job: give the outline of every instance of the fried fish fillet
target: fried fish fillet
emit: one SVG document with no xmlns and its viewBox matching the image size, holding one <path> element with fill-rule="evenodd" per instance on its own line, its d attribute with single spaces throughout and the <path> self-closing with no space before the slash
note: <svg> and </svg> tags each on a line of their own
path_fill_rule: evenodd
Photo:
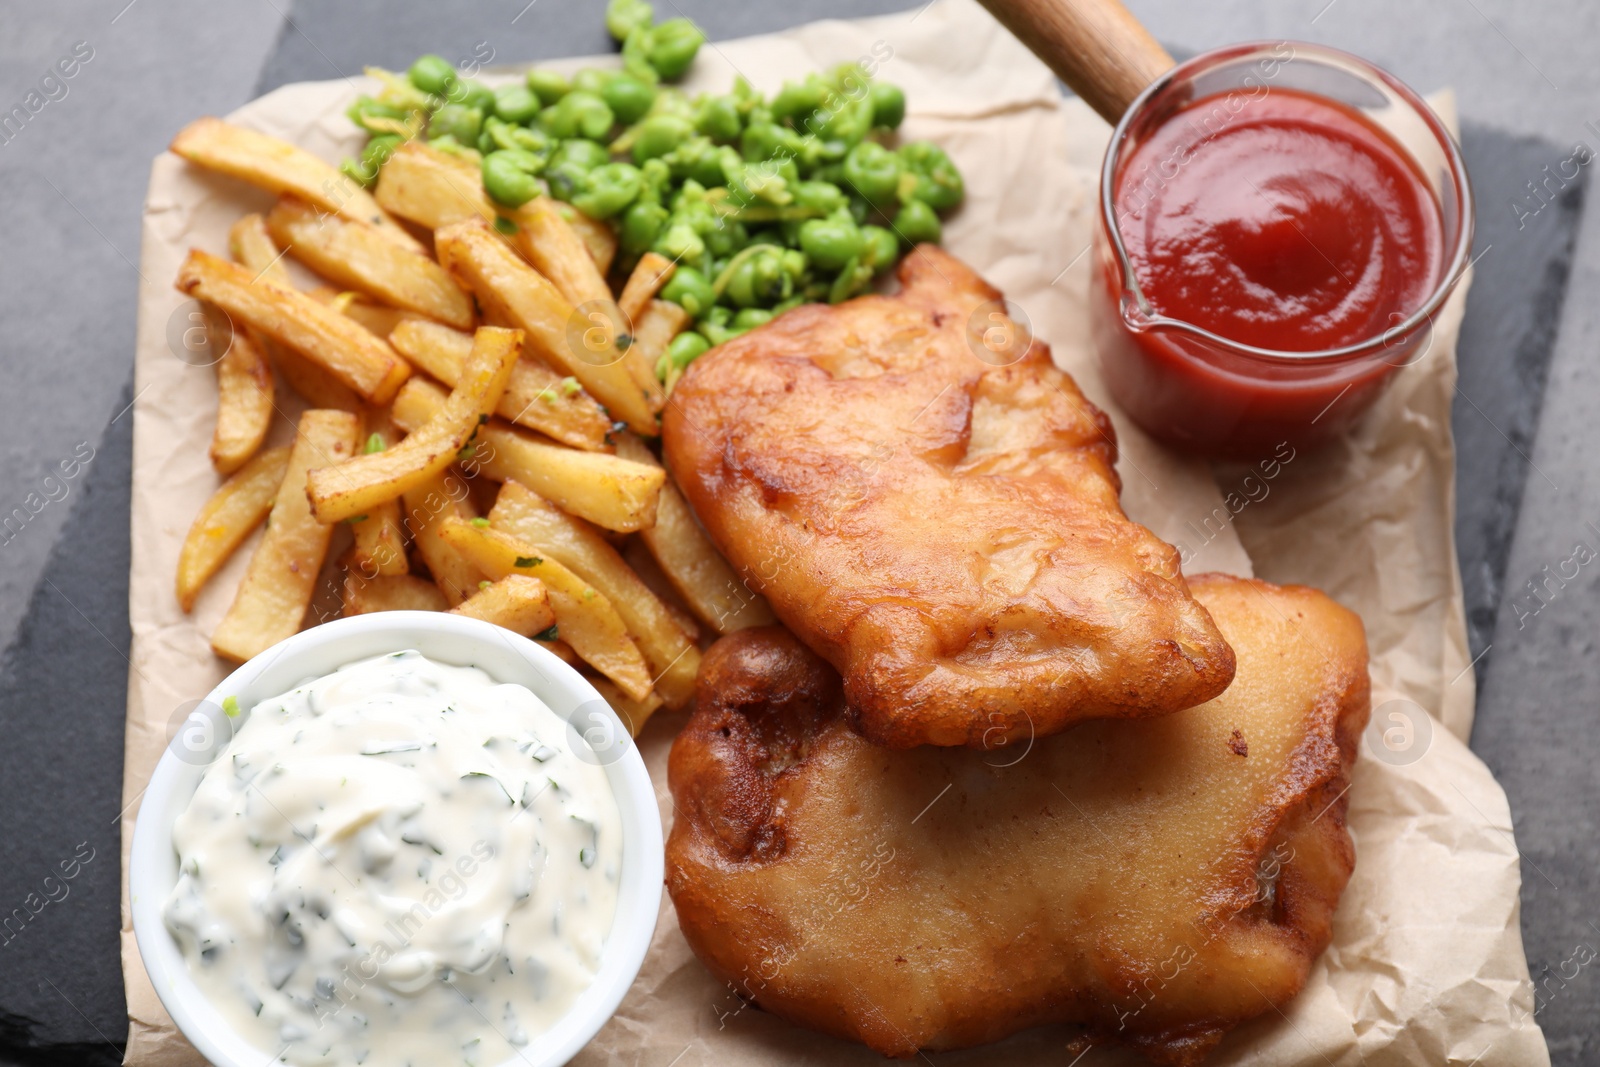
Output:
<svg viewBox="0 0 1600 1067">
<path fill-rule="evenodd" d="M 1354 866 L 1344 798 L 1370 701 L 1365 638 L 1359 618 L 1315 590 L 1207 574 L 1191 584 L 1237 652 L 1238 672 L 1228 691 L 1204 705 L 1158 719 L 1095 721 L 1016 749 L 884 749 L 846 727 L 840 676 L 782 628 L 748 630 L 721 639 L 702 663 L 696 711 L 670 752 L 670 786 L 678 814 L 667 845 L 667 882 L 683 932 L 699 958 L 737 993 L 779 1016 L 897 1057 L 991 1042 L 1033 1025 L 1068 1022 L 1078 1042 L 1123 1042 L 1165 1065 L 1197 1064 L 1229 1029 L 1294 998 L 1329 939 L 1332 914 Z"/>
<path fill-rule="evenodd" d="M 721 551 L 793 632 L 841 671 L 859 730 L 880 745 L 997 745 L 1020 737 L 1050 734 L 1082 719 L 1168 714 L 1220 694 L 1233 675 L 1233 654 L 1186 588 L 1176 551 L 1122 513 L 1111 423 L 1051 361 L 1048 349 L 1005 318 L 1000 294 L 959 261 L 926 245 L 904 259 L 899 293 L 797 308 L 699 358 L 676 387 L 664 416 L 665 454 L 677 482 Z"/>
</svg>

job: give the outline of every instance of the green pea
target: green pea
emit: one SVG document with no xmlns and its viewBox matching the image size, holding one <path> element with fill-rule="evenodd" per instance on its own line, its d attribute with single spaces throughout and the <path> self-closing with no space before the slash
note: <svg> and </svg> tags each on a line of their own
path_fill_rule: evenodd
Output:
<svg viewBox="0 0 1600 1067">
<path fill-rule="evenodd" d="M 539 99 L 526 85 L 510 84 L 496 90 L 494 112 L 496 116 L 509 122 L 523 124 L 531 121 L 536 117 L 541 106 Z"/>
<path fill-rule="evenodd" d="M 599 95 L 583 90 L 574 89 L 540 116 L 549 132 L 561 139 L 580 137 L 598 141 L 609 132 L 615 121 L 614 113 Z"/>
<path fill-rule="evenodd" d="M 723 287 L 722 292 L 734 305 L 741 308 L 773 304 L 790 296 L 793 290 L 794 276 L 782 249 L 772 245 L 754 245 L 741 252 L 719 276 L 718 283 Z"/>
<path fill-rule="evenodd" d="M 827 87 L 814 73 L 801 82 L 786 81 L 771 103 L 771 112 L 776 119 L 794 121 L 797 125 L 822 106 Z"/>
<path fill-rule="evenodd" d="M 774 311 L 763 308 L 745 308 L 736 313 L 732 320 L 732 328 L 742 331 L 747 330 L 766 324 L 774 317 Z"/>
<path fill-rule="evenodd" d="M 694 318 L 700 318 L 711 309 L 715 301 L 715 295 L 711 282 L 698 270 L 680 264 L 659 294 L 662 299 L 678 304 Z"/>
<path fill-rule="evenodd" d="M 405 140 L 398 135 L 386 134 L 372 137 L 364 148 L 361 154 L 361 162 L 364 169 L 370 169 L 374 175 Z"/>
<path fill-rule="evenodd" d="M 876 142 L 865 141 L 852 148 L 844 160 L 842 178 L 859 195 L 870 203 L 881 208 L 893 202 L 897 192 L 901 170 L 901 161 L 895 154 Z"/>
<path fill-rule="evenodd" d="M 713 322 L 707 322 L 699 325 L 698 329 L 711 346 L 720 345 L 741 335 L 746 330 L 738 330 Z"/>
<path fill-rule="evenodd" d="M 518 149 L 502 149 L 484 156 L 481 167 L 482 178 L 485 190 L 494 201 L 510 207 L 518 207 L 539 195 L 540 187 L 535 174 L 544 162 L 531 154 Z"/>
<path fill-rule="evenodd" d="M 586 188 L 572 199 L 573 206 L 593 218 L 602 219 L 610 218 L 620 213 L 639 196 L 642 188 L 642 179 L 639 169 L 627 163 L 616 162 L 599 166 L 589 172 Z"/>
<path fill-rule="evenodd" d="M 649 30 L 649 39 L 646 49 L 648 63 L 663 79 L 674 80 L 682 76 L 692 63 L 705 38 L 703 33 L 689 19 L 680 17 L 667 20 Z"/>
<path fill-rule="evenodd" d="M 600 95 L 608 81 L 617 76 L 618 72 L 596 68 L 584 68 L 576 73 L 572 79 L 572 89 L 576 91 L 582 91 Z"/>
<path fill-rule="evenodd" d="M 848 206 L 848 199 L 838 185 L 828 181 L 811 180 L 796 182 L 791 187 L 794 204 L 822 216 L 831 215 Z"/>
<path fill-rule="evenodd" d="M 377 178 L 377 170 L 368 168 L 363 162 L 350 158 L 345 158 L 339 165 L 339 172 L 364 188 L 371 188 L 375 185 Z"/>
<path fill-rule="evenodd" d="M 553 163 L 546 167 L 543 175 L 551 197 L 568 203 L 586 187 L 589 168 L 568 161 L 559 163 Z"/>
<path fill-rule="evenodd" d="M 691 331 L 687 331 L 676 336 L 669 344 L 665 353 L 670 365 L 681 371 L 711 347 L 710 343 L 701 334 Z"/>
<path fill-rule="evenodd" d="M 610 155 L 604 146 L 594 141 L 581 138 L 575 138 L 560 142 L 550 157 L 551 165 L 572 165 L 585 172 L 610 162 Z"/>
<path fill-rule="evenodd" d="M 633 145 L 633 159 L 639 163 L 649 159 L 667 155 L 693 135 L 693 128 L 687 120 L 674 115 L 656 115 L 645 120 L 638 126 Z"/>
<path fill-rule="evenodd" d="M 685 264 L 703 263 L 707 253 L 705 241 L 697 231 L 686 222 L 669 220 L 652 249 L 658 253 L 679 263 L 675 278 L 688 268 Z M 693 315 L 698 314 L 685 303 L 683 307 Z"/>
<path fill-rule="evenodd" d="M 828 290 L 827 297 L 829 303 L 837 304 L 849 299 L 866 289 L 874 276 L 872 268 L 862 263 L 858 257 L 851 257 L 843 266 Z"/>
<path fill-rule="evenodd" d="M 653 85 L 661 80 L 661 75 L 650 63 L 649 52 L 654 40 L 653 28 L 648 26 L 635 26 L 628 34 L 622 44 L 621 53 L 623 69 L 632 76 Z"/>
<path fill-rule="evenodd" d="M 644 187 L 641 193 L 641 199 L 660 205 L 669 189 L 672 177 L 670 168 L 664 160 L 658 158 L 645 161 L 640 167 Z"/>
<path fill-rule="evenodd" d="M 495 95 L 488 87 L 475 80 L 464 79 L 456 82 L 446 93 L 447 100 L 451 103 L 478 110 L 486 114 L 493 114 L 495 102 Z"/>
<path fill-rule="evenodd" d="M 863 238 L 862 261 L 871 267 L 875 275 L 883 275 L 895 264 L 899 254 L 898 242 L 894 233 L 886 228 L 873 225 L 859 227 Z"/>
<path fill-rule="evenodd" d="M 668 209 L 658 203 L 640 200 L 628 207 L 623 216 L 619 237 L 620 243 L 624 251 L 633 256 L 641 255 L 655 243 L 669 215 Z"/>
<path fill-rule="evenodd" d="M 942 229 L 937 213 L 925 200 L 911 199 L 904 204 L 896 215 L 893 224 L 901 240 L 908 244 L 940 241 Z"/>
<path fill-rule="evenodd" d="M 528 87 L 538 98 L 541 104 L 547 107 L 554 104 L 568 93 L 572 87 L 565 76 L 553 71 L 536 69 L 528 72 L 525 79 Z"/>
<path fill-rule="evenodd" d="M 905 113 L 905 95 L 899 87 L 889 83 L 878 82 L 871 85 L 869 92 L 873 111 L 872 125 L 881 128 L 895 129 L 902 123 Z"/>
<path fill-rule="evenodd" d="M 607 6 L 605 17 L 605 23 L 609 33 L 618 43 L 626 40 L 630 33 L 637 28 L 649 29 L 653 21 L 654 13 L 652 5 L 642 0 L 610 0 Z"/>
<path fill-rule="evenodd" d="M 449 61 L 436 54 L 427 54 L 418 58 L 408 70 L 408 78 L 415 87 L 424 92 L 440 96 L 444 96 L 455 82 L 457 77 L 455 69 Z"/>
<path fill-rule="evenodd" d="M 749 234 L 743 224 L 737 221 L 727 221 L 713 215 L 707 225 L 700 229 L 706 248 L 711 255 L 718 257 L 727 257 L 745 247 L 749 242 Z"/>
<path fill-rule="evenodd" d="M 910 196 L 925 202 L 939 212 L 947 211 L 958 205 L 964 197 L 964 182 L 958 170 L 943 150 L 929 141 L 910 142 L 900 148 L 899 155 L 907 173 L 914 176 L 915 180 L 910 186 Z"/>
<path fill-rule="evenodd" d="M 612 110 L 618 122 L 629 125 L 639 120 L 648 113 L 655 99 L 656 91 L 654 87 L 628 73 L 617 73 L 600 91 L 601 97 Z"/>
<path fill-rule="evenodd" d="M 530 152 L 545 160 L 549 159 L 555 147 L 555 142 L 542 130 L 523 127 L 496 117 L 485 118 L 478 143 L 480 151 L 486 153 L 502 148 L 515 148 Z"/>
<path fill-rule="evenodd" d="M 730 143 L 738 140 L 742 127 L 742 119 L 737 102 L 731 95 L 705 98 L 698 108 L 696 128 L 702 133 L 720 143 Z"/>
<path fill-rule="evenodd" d="M 864 238 L 860 229 L 847 213 L 842 216 L 809 220 L 800 225 L 799 242 L 808 259 L 821 270 L 831 273 L 842 269 L 846 263 L 861 253 L 864 243 Z"/>
<path fill-rule="evenodd" d="M 433 114 L 428 125 L 428 134 L 430 138 L 450 136 L 462 145 L 473 145 L 477 143 L 483 122 L 483 112 L 479 109 L 456 104 L 446 104 Z"/>
<path fill-rule="evenodd" d="M 798 153 L 800 146 L 800 136 L 793 131 L 770 121 L 758 121 L 753 119 L 743 132 L 740 141 L 740 151 L 745 160 L 755 162 L 782 156 L 791 156 Z"/>
</svg>

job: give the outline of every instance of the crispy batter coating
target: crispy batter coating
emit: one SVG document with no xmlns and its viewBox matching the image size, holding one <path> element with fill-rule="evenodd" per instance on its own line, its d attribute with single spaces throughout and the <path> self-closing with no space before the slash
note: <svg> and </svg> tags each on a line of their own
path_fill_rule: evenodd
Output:
<svg viewBox="0 0 1600 1067">
<path fill-rule="evenodd" d="M 670 787 L 679 812 L 667 846 L 667 883 L 688 943 L 716 976 L 773 1014 L 895 1056 L 982 1044 L 1041 1023 L 1077 1024 L 1076 1041 L 1126 1043 L 1163 1065 L 1196 1065 L 1230 1028 L 1292 999 L 1330 938 L 1331 917 L 1355 864 L 1344 795 L 1370 704 L 1366 643 L 1359 619 L 1316 590 L 1207 574 L 1191 583 L 1238 653 L 1238 675 L 1222 697 L 1161 719 L 1086 722 L 1061 736 L 986 752 L 954 748 L 884 749 L 846 727 L 839 675 L 780 627 L 743 631 L 720 640 L 703 661 L 696 711 L 670 753 Z"/>
<path fill-rule="evenodd" d="M 996 746 L 1015 738 L 1053 733 L 1081 719 L 1166 714 L 1215 697 L 1233 677 L 1233 654 L 1186 588 L 1176 551 L 1122 513 L 1111 423 L 1051 361 L 1048 348 L 1005 319 L 1000 294 L 958 260 L 925 245 L 902 262 L 899 293 L 797 308 L 700 358 L 677 385 L 664 416 L 664 452 L 678 483 L 719 548 L 790 629 L 840 671 L 861 732 L 879 744 Z"/>
</svg>

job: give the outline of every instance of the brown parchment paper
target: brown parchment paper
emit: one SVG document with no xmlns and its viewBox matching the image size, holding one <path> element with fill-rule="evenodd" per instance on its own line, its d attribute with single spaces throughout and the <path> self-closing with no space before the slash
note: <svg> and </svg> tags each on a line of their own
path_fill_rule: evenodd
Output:
<svg viewBox="0 0 1600 1067">
<path fill-rule="evenodd" d="M 1364 427 L 1329 452 L 1292 458 L 1269 480 L 1250 467 L 1212 468 L 1157 446 L 1119 413 L 1096 373 L 1086 325 L 1090 236 L 1098 168 L 1108 128 L 1077 101 L 1063 101 L 1049 72 L 970 0 L 941 0 L 919 12 L 865 20 L 818 23 L 775 35 L 706 45 L 689 86 L 721 90 L 738 72 L 766 92 L 810 70 L 863 59 L 906 90 L 911 109 L 902 135 L 939 141 L 967 177 L 968 201 L 946 227 L 945 244 L 998 285 L 1117 427 L 1128 513 L 1183 549 L 1189 573 L 1212 569 L 1318 585 L 1363 616 L 1372 646 L 1375 719 L 1348 797 L 1358 864 L 1336 918 L 1334 939 L 1298 999 L 1231 1034 L 1209 1062 L 1279 1067 L 1418 1064 L 1537 1067 L 1550 1062 L 1536 1022 L 1518 918 L 1519 865 L 1505 795 L 1466 745 L 1474 698 L 1451 525 L 1453 461 L 1449 414 L 1464 286 L 1439 317 L 1431 350 L 1401 373 Z M 124 870 L 140 795 L 175 723 L 227 673 L 206 641 L 228 604 L 254 541 L 247 544 L 185 617 L 171 593 L 177 552 L 190 520 L 218 483 L 205 456 L 216 402 L 212 370 L 176 358 L 171 341 L 186 325 L 184 300 L 170 285 L 189 246 L 225 253 L 227 228 L 242 212 L 267 207 L 267 197 L 164 155 L 155 160 L 145 209 L 137 347 L 130 598 L 132 637 L 125 770 Z M 688 951 L 664 894 L 658 932 L 641 974 L 615 1017 L 575 1062 L 591 1065 L 868 1064 L 882 1061 L 865 1049 L 803 1031 L 746 1005 L 712 979 Z M 356 141 L 341 111 L 369 83 L 360 79 L 287 86 L 238 110 L 233 120 L 290 139 L 331 160 L 348 154 Z M 163 1012 L 140 961 L 124 902 L 122 944 L 130 1023 L 127 1063 L 147 1067 L 203 1063 Z M 928 1057 L 938 1064 L 1066 1064 L 1067 1031 L 1044 1027 L 990 1047 Z M 639 741 L 671 826 L 664 758 L 682 716 L 658 715 Z M 1140 1062 L 1116 1049 L 1092 1048 L 1074 1062 L 1090 1066 Z M 281 393 L 277 437 L 287 440 L 298 408 Z M 1448 94 L 1434 102 L 1453 121 Z"/>
</svg>

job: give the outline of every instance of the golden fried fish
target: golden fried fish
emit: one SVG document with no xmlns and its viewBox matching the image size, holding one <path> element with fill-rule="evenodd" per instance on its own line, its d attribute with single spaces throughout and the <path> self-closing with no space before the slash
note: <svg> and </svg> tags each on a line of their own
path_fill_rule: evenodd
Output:
<svg viewBox="0 0 1600 1067">
<path fill-rule="evenodd" d="M 879 744 L 993 746 L 1021 737 L 1050 734 L 1083 719 L 1163 714 L 1190 707 L 1222 692 L 1233 675 L 1233 656 L 1206 613 L 1189 595 L 1175 550 L 1121 512 L 1112 425 L 1051 362 L 1048 349 L 1005 319 L 1000 294 L 955 258 L 926 245 L 904 259 L 899 293 L 797 308 L 697 359 L 676 388 L 664 416 L 665 454 L 676 480 L 719 548 L 790 629 L 840 671 L 860 732 Z"/>
<path fill-rule="evenodd" d="M 840 676 L 780 627 L 743 631 L 720 640 L 702 663 L 696 711 L 670 753 L 670 786 L 678 814 L 667 845 L 667 883 L 687 942 L 716 977 L 773 1014 L 894 1056 L 977 1045 L 1044 1023 L 1076 1024 L 1075 1041 L 1125 1043 L 1166 1065 L 1197 1064 L 1229 1029 L 1291 1000 L 1329 940 L 1332 915 L 1354 865 L 1344 797 L 1370 701 L 1365 638 L 1359 619 L 1318 591 L 1217 575 L 1194 578 L 1191 585 L 1238 653 L 1237 676 L 1225 694 L 1199 707 L 1156 719 L 1090 721 L 1060 736 L 1001 750 L 878 748 L 847 727 Z"/>
</svg>

